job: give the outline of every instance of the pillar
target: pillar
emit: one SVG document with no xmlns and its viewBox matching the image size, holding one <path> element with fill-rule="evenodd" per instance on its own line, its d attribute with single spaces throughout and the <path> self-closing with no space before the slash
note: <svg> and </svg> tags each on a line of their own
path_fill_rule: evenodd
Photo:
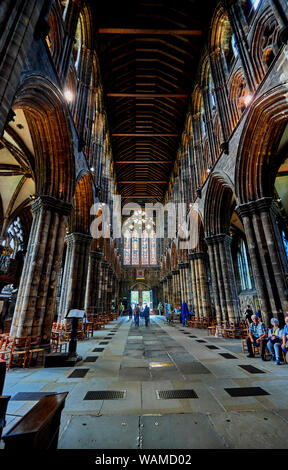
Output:
<svg viewBox="0 0 288 470">
<path fill-rule="evenodd" d="M 92 316 L 96 316 L 98 312 L 97 311 L 97 303 L 99 295 L 99 291 L 100 287 L 99 283 L 100 273 L 100 265 L 103 254 L 99 249 L 95 251 L 90 251 L 89 255 L 88 268 L 86 288 L 85 301 L 85 308 L 86 314 Z"/>
<path fill-rule="evenodd" d="M 61 265 L 64 243 L 65 232 L 68 214 L 70 213 L 72 205 L 52 197 L 48 196 L 39 196 L 32 206 L 33 220 L 24 265 L 22 273 L 14 315 L 10 333 L 11 336 L 18 336 L 41 335 L 43 344 L 49 344 L 51 331 L 54 315 L 54 311 L 57 289 L 57 281 Z"/>
<path fill-rule="evenodd" d="M 216 292 L 215 300 L 216 306 L 218 302 L 218 313 L 219 311 L 219 302 L 221 307 L 221 320 L 228 320 L 232 322 L 238 321 L 240 314 L 239 302 L 233 265 L 231 251 L 231 237 L 226 234 L 218 234 L 205 238 L 209 248 L 212 244 L 212 250 L 210 247 L 209 254 L 211 251 L 213 262 L 212 264 L 214 272 L 212 276 L 213 288 L 214 293 Z"/>
<path fill-rule="evenodd" d="M 285 267 L 282 261 L 286 259 L 276 222 L 276 213 L 272 198 L 263 198 L 238 206 L 237 211 L 242 218 L 245 231 L 250 258 L 258 297 L 261 309 L 266 326 L 268 326 L 270 318 L 278 315 L 279 310 L 286 312 L 288 308 L 287 289 L 287 282 L 285 278 Z"/>
<path fill-rule="evenodd" d="M 70 234 L 66 238 L 67 247 L 62 286 L 62 291 L 60 301 L 59 316 L 59 320 L 65 318 L 69 310 L 75 308 L 84 309 L 85 295 L 87 280 L 89 254 L 90 252 L 90 245 L 93 238 L 89 235 L 75 232 Z"/>
</svg>

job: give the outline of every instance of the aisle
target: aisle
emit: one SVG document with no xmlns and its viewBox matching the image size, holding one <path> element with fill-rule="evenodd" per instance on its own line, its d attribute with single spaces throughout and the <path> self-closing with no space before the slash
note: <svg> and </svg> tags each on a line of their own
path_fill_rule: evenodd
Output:
<svg viewBox="0 0 288 470">
<path fill-rule="evenodd" d="M 110 324 L 104 330 L 95 332 L 95 338 L 78 343 L 78 351 L 84 358 L 75 369 L 67 368 L 12 370 L 7 376 L 4 393 L 12 395 L 8 409 L 7 429 L 39 399 L 39 393 L 69 391 L 62 414 L 59 449 L 125 449 L 230 448 L 288 448 L 286 434 L 288 415 L 287 387 L 288 383 L 288 366 L 278 367 L 271 363 L 263 363 L 257 359 L 248 359 L 242 354 L 240 341 L 205 336 L 207 331 L 183 328 L 179 323 L 169 327 L 163 317 L 152 317 L 150 325 L 147 329 L 143 323 L 137 328 L 126 316 Z M 21 392 L 32 392 L 30 399 L 21 401 Z M 244 392 L 254 396 L 230 396 Z M 75 370 L 80 371 L 75 378 Z M 257 370 L 251 369 L 252 364 Z"/>
</svg>

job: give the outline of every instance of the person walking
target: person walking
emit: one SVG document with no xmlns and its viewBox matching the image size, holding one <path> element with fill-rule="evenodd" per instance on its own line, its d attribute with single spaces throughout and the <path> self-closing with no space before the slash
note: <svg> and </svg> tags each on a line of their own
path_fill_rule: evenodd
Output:
<svg viewBox="0 0 288 470">
<path fill-rule="evenodd" d="M 159 316 L 161 316 L 163 311 L 163 304 L 160 302 L 162 301 L 160 301 L 157 308 L 158 308 L 158 312 Z"/>
<path fill-rule="evenodd" d="M 135 326 L 138 326 L 139 327 L 140 312 L 140 308 L 138 303 L 136 307 L 135 306 L 134 314 L 134 318 Z"/>
<path fill-rule="evenodd" d="M 123 316 L 124 309 L 124 305 L 123 305 L 121 300 L 119 307 L 120 316 Z"/>
<path fill-rule="evenodd" d="M 150 316 L 150 310 L 148 306 L 149 305 L 146 305 L 143 312 L 143 316 L 145 321 L 145 326 L 147 327 L 149 326 Z"/>
</svg>

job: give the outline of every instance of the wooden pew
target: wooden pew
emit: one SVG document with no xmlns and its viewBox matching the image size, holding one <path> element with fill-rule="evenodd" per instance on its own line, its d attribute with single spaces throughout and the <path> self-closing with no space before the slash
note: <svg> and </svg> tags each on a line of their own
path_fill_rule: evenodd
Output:
<svg viewBox="0 0 288 470">
<path fill-rule="evenodd" d="M 11 396 L 0 396 L 0 440 L 1 438 L 3 429 L 5 426 L 5 419 L 7 406 Z"/>
<path fill-rule="evenodd" d="M 21 420 L 12 427 L 8 433 L 2 436 L 5 444 L 5 450 L 26 451 L 30 449 L 39 449 L 44 450 L 51 449 L 57 449 L 60 422 L 62 409 L 64 408 L 65 402 L 68 392 L 44 396 Z"/>
</svg>

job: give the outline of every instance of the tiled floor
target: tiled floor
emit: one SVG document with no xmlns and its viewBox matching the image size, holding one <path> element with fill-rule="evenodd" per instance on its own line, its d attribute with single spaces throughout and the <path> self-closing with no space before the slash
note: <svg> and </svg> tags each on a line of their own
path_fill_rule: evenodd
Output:
<svg viewBox="0 0 288 470">
<path fill-rule="evenodd" d="M 7 432 L 36 402 L 12 400 L 20 392 L 69 392 L 62 415 L 59 442 L 59 449 L 221 449 L 229 448 L 240 449 L 287 449 L 288 399 L 288 365 L 277 366 L 271 362 L 263 362 L 258 359 L 248 359 L 241 351 L 241 341 L 206 336 L 206 330 L 183 328 L 181 324 L 167 325 L 163 317 L 152 317 L 148 329 L 143 323 L 137 328 L 125 317 L 106 326 L 105 330 L 95 332 L 94 338 L 78 343 L 78 353 L 82 355 L 83 361 L 77 364 L 76 369 L 89 369 L 83 377 L 71 377 L 74 368 L 14 369 L 7 373 L 3 395 L 11 395 L 7 413 L 7 425 L 3 433 Z M 92 391 L 125 391 L 124 398 L 116 399 L 84 400 L 87 393 Z M 159 399 L 156 391 L 187 390 L 195 391 L 196 398 Z M 269 394 L 256 396 L 231 396 L 226 389 L 260 387 Z M 107 340 L 101 352 L 94 351 L 116 326 L 116 334 Z M 239 366 L 252 365 L 260 370 L 255 374 Z M 85 362 L 87 357 L 97 357 L 97 361 Z M 232 359 L 222 357 L 225 353 L 236 357 Z M 214 345 L 219 349 L 208 349 L 208 345 Z"/>
</svg>

